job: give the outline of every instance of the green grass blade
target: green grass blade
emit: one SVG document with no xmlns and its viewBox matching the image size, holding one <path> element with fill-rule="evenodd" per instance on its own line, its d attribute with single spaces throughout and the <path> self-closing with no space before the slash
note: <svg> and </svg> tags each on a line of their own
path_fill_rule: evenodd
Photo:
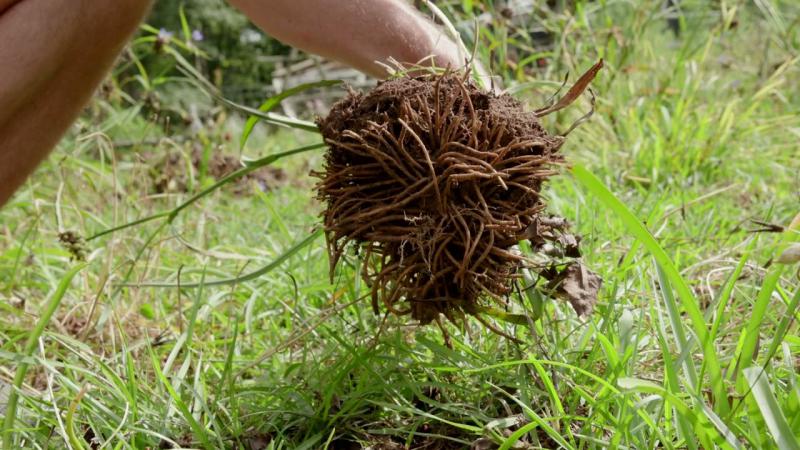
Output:
<svg viewBox="0 0 800 450">
<path fill-rule="evenodd" d="M 700 412 L 673 393 L 650 381 L 625 377 L 618 379 L 618 384 L 622 390 L 650 394 L 655 394 L 660 396 L 686 418 L 694 429 L 696 434 L 704 444 L 704 448 L 714 448 L 714 446 L 727 449 L 738 449 L 742 448 L 734 435 L 715 416 L 709 415 L 706 411 Z"/>
<path fill-rule="evenodd" d="M 319 131 L 316 125 L 312 122 L 292 118 L 270 112 L 262 112 L 255 108 L 248 107 L 234 102 L 223 97 L 217 88 L 202 75 L 185 57 L 175 50 L 166 46 L 165 51 L 174 57 L 178 68 L 182 73 L 188 77 L 187 79 L 215 100 L 234 109 L 248 114 L 257 117 L 266 122 L 297 129 L 313 132 Z"/>
<path fill-rule="evenodd" d="M 762 285 L 756 298 L 756 301 L 751 310 L 747 325 L 742 336 L 733 360 L 740 370 L 750 366 L 756 359 L 756 349 L 758 344 L 760 328 L 761 328 L 773 294 L 783 271 L 783 266 L 775 264 L 765 277 Z M 734 377 L 739 370 L 730 372 L 730 376 Z"/>
<path fill-rule="evenodd" d="M 781 409 L 769 383 L 761 368 L 757 367 L 745 368 L 743 372 L 751 389 L 751 393 L 766 424 L 769 433 L 772 437 L 780 450 L 800 450 L 800 443 L 795 435 Z"/>
<path fill-rule="evenodd" d="M 757 351 L 761 329 L 766 318 L 773 294 L 778 288 L 778 284 L 786 267 L 782 264 L 774 264 L 764 278 L 749 317 L 747 325 L 740 337 L 734 356 L 728 369 L 729 377 L 735 377 L 744 369 L 754 364 L 757 358 Z M 797 218 L 795 219 L 785 232 L 777 238 L 776 254 L 781 254 L 790 243 L 798 240 L 797 228 L 800 224 Z M 777 335 L 773 335 L 773 341 L 769 351 L 771 356 L 777 349 L 774 339 L 783 340 Z M 780 327 L 781 332 L 785 331 L 784 326 L 788 328 L 788 324 L 781 323 Z M 786 319 L 793 318 L 791 314 Z M 744 395 L 744 392 L 739 392 Z"/>
<path fill-rule="evenodd" d="M 25 359 L 31 357 L 39 339 L 63 298 L 72 280 L 87 264 L 81 264 L 68 271 L 62 279 L 42 312 L 40 317 L 27 339 L 22 355 Z M 2 433 L 4 449 L 9 450 L 13 449 L 13 428 L 16 417 L 16 410 L 19 399 L 19 394 L 26 375 L 29 364 L 21 360 L 18 366 L 14 377 L 12 390 L 10 391 L 6 407 Z"/>
<path fill-rule="evenodd" d="M 235 110 L 260 118 L 262 121 L 273 124 L 315 133 L 319 133 L 318 127 L 312 122 L 293 118 L 271 112 L 262 112 L 257 109 L 236 103 L 226 99 L 220 99 L 221 102 Z"/>
<path fill-rule="evenodd" d="M 628 231 L 645 246 L 665 273 L 675 289 L 683 307 L 692 322 L 692 328 L 701 344 L 704 358 L 708 368 L 712 386 L 712 390 L 715 398 L 714 407 L 724 415 L 730 409 L 724 384 L 718 357 L 703 314 L 694 295 L 672 261 L 653 236 L 641 222 L 599 179 L 582 166 L 577 165 L 572 168 L 573 176 L 588 190 L 593 194 L 607 207 L 612 210 L 623 223 Z"/>
<path fill-rule="evenodd" d="M 728 278 L 725 283 L 719 294 L 715 300 L 716 308 L 714 320 L 712 324 L 711 331 L 712 336 L 716 336 L 727 318 L 725 311 L 726 307 L 731 298 L 736 282 L 740 277 L 755 244 L 756 240 L 752 239 L 748 245 L 745 251 L 742 255 L 734 270 Z"/>
<path fill-rule="evenodd" d="M 264 113 L 268 112 L 281 103 L 285 99 L 293 96 L 310 89 L 333 86 L 342 82 L 339 80 L 324 80 L 322 81 L 302 84 L 284 91 L 266 100 L 259 106 L 258 111 Z M 244 149 L 245 145 L 256 125 L 262 118 L 262 116 L 251 115 L 248 119 L 245 125 L 240 138 L 240 149 Z"/>
<path fill-rule="evenodd" d="M 170 211 L 165 211 L 105 230 L 89 237 L 85 240 L 90 241 L 97 238 L 151 221 L 166 217 L 170 223 L 181 211 L 197 201 L 223 186 L 232 182 L 260 168 L 271 164 L 283 158 L 297 154 L 303 153 L 320 149 L 326 146 L 322 143 L 317 143 L 278 153 L 256 160 L 244 162 L 244 167 L 224 177 L 212 185 L 191 197 Z"/>
<path fill-rule="evenodd" d="M 689 382 L 690 388 L 693 392 L 697 393 L 698 378 L 696 369 L 690 357 L 691 347 L 684 332 L 683 326 L 681 320 L 679 306 L 675 301 L 669 280 L 666 276 L 663 269 L 659 264 L 655 264 L 661 289 L 660 290 L 665 303 L 670 322 L 681 357 L 680 363 Z"/>
<path fill-rule="evenodd" d="M 182 3 L 179 7 L 179 17 L 182 31 L 184 39 L 187 43 L 191 41 L 191 32 L 185 12 L 184 6 Z"/>
<path fill-rule="evenodd" d="M 787 313 L 781 319 L 773 334 L 772 341 L 767 352 L 767 361 L 771 360 L 774 356 L 786 337 L 790 327 L 795 319 L 795 315 L 800 309 L 800 288 L 798 288 L 786 309 Z"/>
<path fill-rule="evenodd" d="M 80 402 L 86 393 L 87 387 L 84 387 L 70 404 L 65 419 L 65 426 L 70 444 L 74 450 L 86 450 L 82 443 L 82 437 L 79 438 L 75 428 L 75 413 Z"/>
<path fill-rule="evenodd" d="M 520 428 L 511 434 L 501 445 L 498 450 L 510 450 L 523 436 L 539 427 L 546 432 L 548 436 L 557 441 L 562 448 L 571 449 L 575 448 L 565 441 L 556 430 L 551 427 L 538 415 L 532 415 L 532 422 Z"/>
<path fill-rule="evenodd" d="M 208 449 L 215 448 L 211 444 L 209 439 L 208 432 L 195 418 L 185 403 L 161 370 L 160 361 L 158 357 L 150 346 L 148 346 L 151 358 L 152 366 L 154 369 L 156 377 L 167 391 L 169 395 L 175 403 L 176 407 L 181 413 L 183 417 L 189 425 L 196 438 L 200 440 L 203 444 L 204 448 Z"/>
<path fill-rule="evenodd" d="M 545 387 L 547 393 L 552 404 L 552 407 L 559 416 L 564 417 L 567 415 L 554 382 L 552 378 L 545 369 L 543 365 L 533 358 L 532 364 L 542 383 Z M 570 447 L 574 448 L 576 444 L 574 434 L 569 426 L 565 427 L 566 434 L 569 439 Z"/>
<path fill-rule="evenodd" d="M 666 384 L 669 391 L 676 392 L 680 391 L 680 383 L 678 379 L 678 371 L 675 366 L 665 334 L 665 327 L 661 318 L 662 323 L 655 327 L 657 331 L 657 338 L 662 353 L 665 377 Z M 679 413 L 675 414 L 678 427 L 687 447 L 692 450 L 697 450 L 697 440 L 690 422 L 686 416 Z M 672 415 L 668 413 L 667 417 Z"/>
<path fill-rule="evenodd" d="M 270 272 L 278 267 L 284 262 L 297 253 L 309 245 L 322 234 L 322 230 L 319 229 L 287 250 L 273 261 L 261 268 L 257 270 L 241 276 L 227 279 L 215 280 L 193 283 L 183 283 L 159 282 L 127 283 L 126 286 L 144 287 L 175 288 L 179 286 L 182 288 L 195 288 L 203 286 L 214 286 L 229 285 L 254 280 Z"/>
<path fill-rule="evenodd" d="M 41 216 L 35 216 L 33 221 L 27 229 L 19 242 L 17 255 L 16 254 L 11 272 L 11 278 L 4 290 L 8 292 L 12 292 L 14 288 L 18 271 L 20 266 L 20 262 L 24 253 L 23 249 L 26 244 L 33 233 L 37 229 Z"/>
<path fill-rule="evenodd" d="M 320 143 L 316 143 L 279 153 L 267 156 L 263 158 L 245 163 L 244 167 L 224 177 L 212 185 L 191 197 L 168 213 L 168 221 L 172 221 L 181 211 L 197 201 L 223 186 L 239 178 L 260 168 L 273 163 L 283 158 L 297 154 L 324 148 L 326 144 Z M 163 213 L 158 214 L 160 217 Z"/>
<path fill-rule="evenodd" d="M 145 223 L 161 218 L 170 216 L 171 211 L 166 211 L 132 221 L 125 224 L 104 230 L 95 234 L 91 236 L 86 239 L 87 242 L 106 235 L 129 228 Z"/>
</svg>

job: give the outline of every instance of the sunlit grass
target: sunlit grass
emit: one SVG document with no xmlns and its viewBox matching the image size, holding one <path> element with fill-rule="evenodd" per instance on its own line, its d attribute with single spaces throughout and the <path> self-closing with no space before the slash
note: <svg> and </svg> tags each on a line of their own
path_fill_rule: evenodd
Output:
<svg viewBox="0 0 800 450">
<path fill-rule="evenodd" d="M 308 171 L 321 163 L 321 153 L 309 152 L 276 159 L 262 159 L 319 141 L 312 133 L 256 126 L 244 151 L 248 159 L 281 166 L 292 181 L 269 192 L 236 197 L 228 187 L 211 191 L 214 182 L 197 178 L 191 193 L 154 194 L 148 183 L 149 164 L 140 154 L 191 150 L 191 142 L 159 141 L 159 129 L 100 99 L 81 127 L 0 213 L 0 402 L 3 406 L 17 372 L 28 367 L 13 420 L 6 420 L 6 448 L 91 448 L 93 439 L 107 449 L 171 446 L 218 448 L 404 448 L 599 448 L 796 448 L 800 433 L 800 407 L 797 267 L 769 263 L 799 232 L 749 233 L 750 218 L 785 226 L 800 212 L 797 140 L 800 130 L 798 7 L 792 2 L 759 2 L 755 4 L 682 2 L 684 30 L 680 40 L 665 30 L 662 2 L 580 2 L 574 12 L 536 10 L 543 28 L 558 33 L 546 66 L 531 72 L 495 64 L 511 85 L 534 81 L 518 94 L 537 107 L 557 88 L 565 70 L 577 75 L 603 56 L 607 65 L 596 82 L 597 110 L 592 120 L 571 133 L 563 152 L 577 165 L 552 182 L 546 194 L 553 211 L 570 219 L 584 239 L 584 261 L 606 281 L 594 315 L 578 319 L 567 305 L 547 300 L 542 319 L 529 326 L 503 325 L 527 345 L 515 345 L 472 324 L 466 330 L 451 329 L 453 349 L 445 346 L 438 331 L 413 327 L 398 319 L 373 316 L 357 273 L 361 261 L 353 254 L 330 282 L 323 238 L 313 238 L 319 212 Z M 157 218 L 88 241 L 89 263 L 70 284 L 43 334 L 37 328 L 60 284 L 78 264 L 58 243 L 58 232 L 73 230 L 86 237 L 161 213 Z M 196 139 L 202 145 L 236 154 L 245 124 L 234 117 Z M 513 32 L 486 28 L 482 51 L 526 47 Z M 562 131 L 589 108 L 587 100 L 547 121 L 548 128 Z M 111 141 L 147 135 L 157 143 L 112 150 Z M 459 0 L 444 10 L 454 16 L 484 4 Z M 516 312 L 535 315 L 528 297 Z M 245 276 L 266 267 L 260 277 Z"/>
</svg>

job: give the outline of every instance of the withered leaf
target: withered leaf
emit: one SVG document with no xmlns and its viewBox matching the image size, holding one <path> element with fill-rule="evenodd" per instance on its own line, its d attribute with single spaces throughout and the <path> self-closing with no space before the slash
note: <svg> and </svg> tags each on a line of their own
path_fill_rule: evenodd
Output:
<svg viewBox="0 0 800 450">
<path fill-rule="evenodd" d="M 574 258 L 578 258 L 581 256 L 579 244 L 582 237 L 571 234 L 563 234 L 557 238 L 557 242 L 560 244 L 564 251 L 564 255 L 568 257 Z"/>
<path fill-rule="evenodd" d="M 578 262 L 572 262 L 561 271 L 548 285 L 558 297 L 569 302 L 575 311 L 580 317 L 591 313 L 597 301 L 599 291 L 602 285 L 602 280 L 599 275 L 585 267 L 584 265 Z"/>
<path fill-rule="evenodd" d="M 784 264 L 792 264 L 800 262 L 800 243 L 795 243 L 786 248 L 776 260 L 777 263 Z"/>
<path fill-rule="evenodd" d="M 541 108 L 535 111 L 536 117 L 542 117 L 565 108 L 575 101 L 586 89 L 602 67 L 604 63 L 603 59 L 601 59 L 579 78 L 579 79 L 559 101 L 549 107 Z"/>
</svg>

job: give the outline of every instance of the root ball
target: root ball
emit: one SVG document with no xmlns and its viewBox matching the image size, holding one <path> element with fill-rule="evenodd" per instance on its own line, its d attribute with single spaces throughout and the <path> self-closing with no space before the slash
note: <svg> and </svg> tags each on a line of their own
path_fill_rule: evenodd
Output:
<svg viewBox="0 0 800 450">
<path fill-rule="evenodd" d="M 391 313 L 410 316 L 424 324 L 438 319 L 440 313 L 451 320 L 478 312 L 492 301 L 504 305 L 525 258 L 513 247 L 522 239 L 543 243 L 542 233 L 549 229 L 540 192 L 544 181 L 556 173 L 555 166 L 563 161 L 558 152 L 565 138 L 545 132 L 535 114 L 524 111 L 522 105 L 509 95 L 497 96 L 477 88 L 462 72 L 399 78 L 383 82 L 366 94 L 350 91 L 318 125 L 329 148 L 323 173 L 319 173 L 318 196 L 325 204 L 324 223 L 332 272 L 351 243 L 363 250 L 362 276 L 370 287 L 373 308 L 378 312 L 381 304 Z"/>
</svg>

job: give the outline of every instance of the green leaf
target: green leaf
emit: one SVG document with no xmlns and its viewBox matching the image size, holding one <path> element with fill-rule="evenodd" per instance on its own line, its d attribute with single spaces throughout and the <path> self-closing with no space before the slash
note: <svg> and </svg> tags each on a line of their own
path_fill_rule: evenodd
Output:
<svg viewBox="0 0 800 450">
<path fill-rule="evenodd" d="M 142 316 L 149 320 L 153 320 L 155 317 L 155 313 L 154 309 L 152 305 L 148 303 L 144 303 L 140 308 L 139 311 Z"/>
</svg>

